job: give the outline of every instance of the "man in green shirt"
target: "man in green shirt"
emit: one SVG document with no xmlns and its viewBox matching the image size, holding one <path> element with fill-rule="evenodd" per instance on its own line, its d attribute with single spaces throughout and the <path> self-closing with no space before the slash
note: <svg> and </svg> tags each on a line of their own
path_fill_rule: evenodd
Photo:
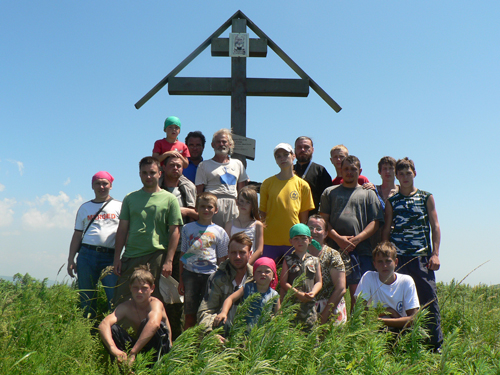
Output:
<svg viewBox="0 0 500 375">
<path fill-rule="evenodd" d="M 124 301 L 129 299 L 131 295 L 128 286 L 130 277 L 136 266 L 149 264 L 150 270 L 155 279 L 155 285 L 159 285 L 160 274 L 166 277 L 171 276 L 173 259 L 177 247 L 180 235 L 179 227 L 183 224 L 180 207 L 174 195 L 159 187 L 159 179 L 161 175 L 160 163 L 154 157 L 145 157 L 139 163 L 141 180 L 143 184 L 142 189 L 129 193 L 123 201 L 115 243 L 114 271 L 119 277 L 117 283 L 113 302 L 115 306 Z M 158 287 L 152 295 L 163 301 Z M 125 244 L 125 250 L 120 260 L 121 252 Z"/>
</svg>

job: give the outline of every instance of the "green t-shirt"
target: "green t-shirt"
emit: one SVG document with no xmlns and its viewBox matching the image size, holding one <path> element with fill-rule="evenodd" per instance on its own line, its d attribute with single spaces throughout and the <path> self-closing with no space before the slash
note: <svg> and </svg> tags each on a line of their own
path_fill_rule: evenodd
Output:
<svg viewBox="0 0 500 375">
<path fill-rule="evenodd" d="M 174 195 L 162 189 L 161 191 L 153 193 L 147 193 L 142 189 L 128 194 L 123 201 L 120 216 L 120 220 L 129 220 L 129 229 L 128 238 L 123 256 L 133 258 L 149 254 L 159 250 L 167 250 L 170 237 L 169 230 L 169 225 L 183 225 L 180 209 L 178 202 Z"/>
</svg>

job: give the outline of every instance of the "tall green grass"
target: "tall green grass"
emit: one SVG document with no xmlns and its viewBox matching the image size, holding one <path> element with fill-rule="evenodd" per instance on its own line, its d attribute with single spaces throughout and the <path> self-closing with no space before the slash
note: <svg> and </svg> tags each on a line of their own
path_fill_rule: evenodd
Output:
<svg viewBox="0 0 500 375">
<path fill-rule="evenodd" d="M 426 334 L 422 327 L 426 317 L 426 310 L 420 312 L 413 327 L 404 334 L 397 336 L 382 329 L 376 319 L 377 311 L 364 311 L 362 305 L 355 306 L 354 312 L 347 324 L 343 326 L 326 325 L 317 327 L 310 333 L 303 332 L 292 323 L 296 306 L 285 300 L 281 313 L 274 317 L 265 314 L 250 333 L 246 332 L 244 312 L 248 302 L 239 307 L 240 312 L 225 344 L 221 344 L 215 331 L 204 337 L 200 328 L 196 327 L 183 333 L 174 344 L 172 350 L 157 363 L 151 363 L 151 356 L 139 356 L 133 371 L 137 374 L 332 374 L 458 374 L 500 374 L 500 289 L 483 285 L 472 287 L 453 283 L 438 285 L 445 342 L 441 355 L 430 353 L 423 344 Z M 111 363 L 97 336 L 92 334 L 94 322 L 84 318 L 80 310 L 77 291 L 70 286 L 59 284 L 48 287 L 46 281 L 40 282 L 27 275 L 16 275 L 13 282 L 0 280 L 0 374 L 119 374 L 120 370 L 115 363 Z M 104 299 L 98 306 L 106 307 Z"/>
</svg>

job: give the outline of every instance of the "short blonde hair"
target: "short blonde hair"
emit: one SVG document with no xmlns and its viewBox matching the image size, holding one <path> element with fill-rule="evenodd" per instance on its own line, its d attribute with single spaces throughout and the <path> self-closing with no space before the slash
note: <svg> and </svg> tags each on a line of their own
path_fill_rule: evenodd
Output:
<svg viewBox="0 0 500 375">
<path fill-rule="evenodd" d="M 230 129 L 224 128 L 215 132 L 212 139 L 212 142 L 214 142 L 216 137 L 220 135 L 226 135 L 228 139 L 229 145 L 229 154 L 232 154 L 234 149 L 234 142 L 232 137 L 232 133 Z"/>
<path fill-rule="evenodd" d="M 343 151 L 346 153 L 346 156 L 350 154 L 349 153 L 347 147 L 342 144 L 340 144 L 335 146 L 331 149 L 330 154 L 334 153 L 333 152 L 338 150 Z"/>
<path fill-rule="evenodd" d="M 374 260 L 377 255 L 381 255 L 383 257 L 390 257 L 391 259 L 396 260 L 397 258 L 397 248 L 392 242 L 386 241 L 383 242 L 379 243 L 375 248 L 372 253 L 372 260 L 373 258 Z"/>
<path fill-rule="evenodd" d="M 201 201 L 202 200 L 206 201 L 215 205 L 216 208 L 217 206 L 217 202 L 218 200 L 216 195 L 212 193 L 208 192 L 203 192 L 197 196 L 196 203 L 196 209 L 198 209 Z"/>
</svg>

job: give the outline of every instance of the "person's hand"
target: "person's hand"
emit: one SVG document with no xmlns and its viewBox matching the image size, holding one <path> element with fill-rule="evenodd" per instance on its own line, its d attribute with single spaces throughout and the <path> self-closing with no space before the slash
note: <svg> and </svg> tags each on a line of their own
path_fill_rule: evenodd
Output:
<svg viewBox="0 0 500 375">
<path fill-rule="evenodd" d="M 213 322 L 213 328 L 216 328 L 220 326 L 220 324 L 225 324 L 227 319 L 227 315 L 223 313 L 219 313 L 215 318 Z"/>
<path fill-rule="evenodd" d="M 308 302 L 312 301 L 313 297 L 312 299 L 309 295 L 308 297 L 308 293 L 306 293 L 299 291 L 295 289 L 295 297 L 301 302 Z"/>
<path fill-rule="evenodd" d="M 353 248 L 347 251 L 351 251 L 355 249 L 357 245 L 361 242 L 360 239 L 355 236 L 350 236 L 352 237 L 348 237 L 348 239 L 351 243 L 353 247 L 351 247 Z"/>
<path fill-rule="evenodd" d="M 386 317 L 388 315 L 387 313 L 389 313 L 389 315 L 391 318 L 400 318 L 401 316 L 397 311 L 390 307 L 386 307 L 386 313 L 384 313 L 379 316 L 382 317 Z"/>
<path fill-rule="evenodd" d="M 136 359 L 136 355 L 131 353 L 128 357 L 127 360 L 128 365 L 131 367 L 132 367 Z"/>
<path fill-rule="evenodd" d="M 168 260 L 163 264 L 162 271 L 162 275 L 167 278 L 172 275 L 172 260 Z"/>
<path fill-rule="evenodd" d="M 117 276 L 121 276 L 121 271 L 122 263 L 120 258 L 115 258 L 114 260 L 113 267 L 113 271 Z"/>
<path fill-rule="evenodd" d="M 321 324 L 326 324 L 328 321 L 330 317 L 330 305 L 327 305 L 323 311 L 322 311 L 320 315 L 321 319 Z"/>
<path fill-rule="evenodd" d="M 118 363 L 125 363 L 123 362 L 127 361 L 127 354 L 116 347 L 112 349 L 111 350 L 111 354 L 117 358 Z"/>
<path fill-rule="evenodd" d="M 67 269 L 68 275 L 72 278 L 74 278 L 77 273 L 76 262 L 75 264 L 74 260 L 68 260 L 68 264 Z"/>
<path fill-rule="evenodd" d="M 179 295 L 184 295 L 185 291 L 184 288 L 184 284 L 182 278 L 181 278 L 178 285 L 178 291 Z"/>
<path fill-rule="evenodd" d="M 362 185 L 362 187 L 363 189 L 368 190 L 376 190 L 376 188 L 374 184 L 370 182 L 368 182 Z"/>
<path fill-rule="evenodd" d="M 353 244 L 350 240 L 351 237 L 345 236 L 339 236 L 339 238 L 335 239 L 335 241 L 340 248 L 341 250 L 349 252 L 353 251 L 355 249 L 356 245 Z"/>
<path fill-rule="evenodd" d="M 429 260 L 427 264 L 427 268 L 431 270 L 435 271 L 439 270 L 440 266 L 440 261 L 438 256 L 434 254 L 429 258 Z"/>
</svg>

